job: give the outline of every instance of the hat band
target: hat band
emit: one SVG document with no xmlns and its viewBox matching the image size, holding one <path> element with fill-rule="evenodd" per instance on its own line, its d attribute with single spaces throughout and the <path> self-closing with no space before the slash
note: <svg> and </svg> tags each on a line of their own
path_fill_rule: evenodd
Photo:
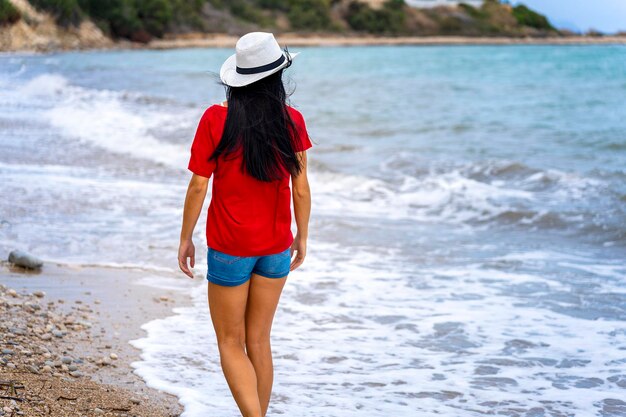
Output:
<svg viewBox="0 0 626 417">
<path fill-rule="evenodd" d="M 238 66 L 236 68 L 236 72 L 240 74 L 254 74 L 263 72 L 268 71 L 274 69 L 282 64 L 285 60 L 285 56 L 281 54 L 281 56 L 275 61 L 271 63 L 264 65 L 255 67 L 247 68 L 242 68 Z"/>
</svg>

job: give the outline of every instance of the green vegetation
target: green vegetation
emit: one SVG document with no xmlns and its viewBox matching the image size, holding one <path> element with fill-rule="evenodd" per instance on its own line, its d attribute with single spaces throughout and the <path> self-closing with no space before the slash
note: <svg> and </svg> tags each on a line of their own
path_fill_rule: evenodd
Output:
<svg viewBox="0 0 626 417">
<path fill-rule="evenodd" d="M 513 15 L 516 19 L 519 24 L 523 26 L 526 26 L 538 29 L 551 30 L 555 30 L 546 17 L 530 9 L 526 6 L 522 4 L 513 7 Z"/>
<path fill-rule="evenodd" d="M 21 19 L 21 15 L 17 9 L 7 0 L 0 0 L 0 26 L 7 24 L 12 24 Z"/>
<path fill-rule="evenodd" d="M 289 7 L 287 15 L 294 29 L 298 29 L 321 30 L 330 28 L 331 24 L 330 15 L 330 7 L 331 5 L 329 0 L 289 0 Z"/>
<path fill-rule="evenodd" d="M 456 11 L 452 8 L 442 8 L 422 11 L 426 16 L 436 24 L 435 33 L 439 34 L 469 36 L 534 36 L 556 31 L 549 23 L 546 17 L 524 6 L 512 6 L 506 2 L 501 2 L 497 0 L 485 0 L 479 8 L 466 3 L 461 3 Z"/>
<path fill-rule="evenodd" d="M 477 8 L 469 4 L 465 3 L 460 3 L 459 6 L 465 13 L 474 19 L 478 19 L 479 20 L 484 19 L 488 17 L 484 10 L 481 9 L 483 8 Z"/>
<path fill-rule="evenodd" d="M 263 13 L 262 15 L 261 9 L 255 5 L 253 1 L 247 0 L 210 0 L 214 6 L 221 9 L 228 8 L 228 9 L 232 15 L 246 22 L 255 22 L 263 27 L 272 24 Z"/>
<path fill-rule="evenodd" d="M 453 6 L 424 9 L 416 9 L 407 5 L 404 0 L 387 0 L 379 7 L 374 7 L 362 0 L 30 0 L 34 6 L 50 12 L 62 26 L 77 25 L 84 18 L 90 18 L 106 33 L 115 38 L 126 38 L 136 41 L 144 42 L 171 32 L 179 33 L 189 31 L 227 31 L 231 33 L 244 33 L 251 30 L 283 30 L 331 32 L 342 31 L 362 32 L 383 35 L 453 35 L 476 36 L 492 35 L 513 36 L 539 35 L 555 30 L 546 17 L 522 5 L 514 6 L 495 0 L 484 0 L 482 6 L 476 7 L 462 3 L 457 7 Z M 8 0 L 0 0 L 0 23 L 17 19 Z"/>
<path fill-rule="evenodd" d="M 176 23 L 202 29 L 202 23 L 197 17 L 205 1 L 200 0 L 61 0 L 30 0 L 35 7 L 50 12 L 58 23 L 63 26 L 76 25 L 86 17 L 92 18 L 99 27 L 106 33 L 114 37 L 123 37 L 138 41 L 148 41 L 153 36 L 162 36 Z"/>
<path fill-rule="evenodd" d="M 30 0 L 30 3 L 37 8 L 50 12 L 55 18 L 60 25 L 65 26 L 74 25 L 80 22 L 84 16 L 77 0 Z"/>
<path fill-rule="evenodd" d="M 331 5 L 337 0 L 253 0 L 254 7 L 280 12 L 286 15 L 294 29 L 303 30 L 330 30 L 334 29 L 330 17 Z"/>
<path fill-rule="evenodd" d="M 351 28 L 358 31 L 362 31 L 379 34 L 397 34 L 403 32 L 405 28 L 404 23 L 405 15 L 404 10 L 405 4 L 403 0 L 387 0 L 380 9 L 373 9 L 368 5 L 354 0 L 349 3 L 346 19 Z"/>
</svg>

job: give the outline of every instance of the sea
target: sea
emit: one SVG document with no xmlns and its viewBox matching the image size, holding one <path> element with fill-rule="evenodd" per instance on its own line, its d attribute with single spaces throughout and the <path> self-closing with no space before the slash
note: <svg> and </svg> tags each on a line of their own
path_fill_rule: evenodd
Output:
<svg viewBox="0 0 626 417">
<path fill-rule="evenodd" d="M 328 417 L 603 416 L 626 416 L 626 45 L 580 46 L 512 45 L 508 46 L 342 46 L 289 48 L 301 52 L 284 75 L 291 105 L 302 111 L 314 146 L 307 152 L 312 204 L 307 256 L 303 265 L 289 274 L 273 324 L 274 385 L 268 416 Z M 174 308 L 170 316 L 145 323 L 146 336 L 130 342 L 142 352 L 132 369 L 152 387 L 177 395 L 186 417 L 230 417 L 240 415 L 220 368 L 219 355 L 207 305 L 205 226 L 210 190 L 194 235 L 198 255 L 194 281 L 179 271 L 176 262 L 184 198 L 191 172 L 186 169 L 194 132 L 205 108 L 226 98 L 217 76 L 222 62 L 234 52 L 229 48 L 164 50 L 121 50 L 45 53 L 4 53 L 0 58 L 0 252 L 3 257 L 17 247 L 51 262 L 144 270 L 146 284 L 189 294 L 189 305 Z"/>
</svg>

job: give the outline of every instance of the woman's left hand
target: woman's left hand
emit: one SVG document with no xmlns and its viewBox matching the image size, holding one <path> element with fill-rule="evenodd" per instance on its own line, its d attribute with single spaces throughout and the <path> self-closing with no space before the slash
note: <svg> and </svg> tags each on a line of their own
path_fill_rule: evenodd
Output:
<svg viewBox="0 0 626 417">
<path fill-rule="evenodd" d="M 178 261 L 180 269 L 188 276 L 193 279 L 194 278 L 193 273 L 190 269 L 187 263 L 187 258 L 191 258 L 189 264 L 192 269 L 195 264 L 195 247 L 191 239 L 185 241 L 181 241 L 179 248 L 178 255 Z"/>
</svg>

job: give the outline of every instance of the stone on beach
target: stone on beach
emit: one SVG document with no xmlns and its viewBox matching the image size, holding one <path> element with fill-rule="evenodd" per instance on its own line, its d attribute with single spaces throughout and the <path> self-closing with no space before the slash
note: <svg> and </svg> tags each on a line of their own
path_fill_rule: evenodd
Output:
<svg viewBox="0 0 626 417">
<path fill-rule="evenodd" d="M 139 385 L 141 390 L 141 381 L 134 378 L 127 378 L 129 382 L 110 385 L 112 380 L 124 374 L 127 363 L 118 359 L 127 356 L 126 351 L 116 343 L 111 343 L 111 338 L 120 336 L 120 332 L 116 332 L 104 325 L 100 317 L 101 313 L 92 300 L 78 300 L 73 296 L 68 296 L 66 300 L 58 298 L 60 294 L 46 285 L 46 293 L 28 283 L 20 283 L 12 289 L 5 284 L 0 284 L 0 337 L 0 370 L 4 380 L 10 381 L 14 380 L 20 383 L 16 397 L 22 400 L 35 393 L 37 399 L 36 403 L 23 402 L 15 405 L 9 404 L 10 399 L 0 399 L 0 416 L 29 416 L 46 415 L 51 417 L 107 415 L 113 415 L 109 410 L 115 410 L 114 415 L 162 417 L 174 417 L 170 404 L 162 403 L 149 397 L 142 400 L 139 394 L 126 384 Z M 8 269 L 18 281 L 24 281 L 24 277 L 17 277 L 22 272 Z M 5 406 L 12 410 L 9 414 L 1 408 Z M 32 280 L 41 280 L 46 277 L 36 276 Z M 48 268 L 53 271 L 56 266 L 52 265 Z M 60 401 L 58 396 L 67 396 Z M 123 350 L 114 352 L 114 348 Z"/>
<path fill-rule="evenodd" d="M 43 265 L 43 261 L 36 257 L 32 255 L 22 251 L 18 250 L 14 250 L 9 253 L 8 261 L 13 264 L 19 266 L 29 269 L 40 269 Z"/>
</svg>

